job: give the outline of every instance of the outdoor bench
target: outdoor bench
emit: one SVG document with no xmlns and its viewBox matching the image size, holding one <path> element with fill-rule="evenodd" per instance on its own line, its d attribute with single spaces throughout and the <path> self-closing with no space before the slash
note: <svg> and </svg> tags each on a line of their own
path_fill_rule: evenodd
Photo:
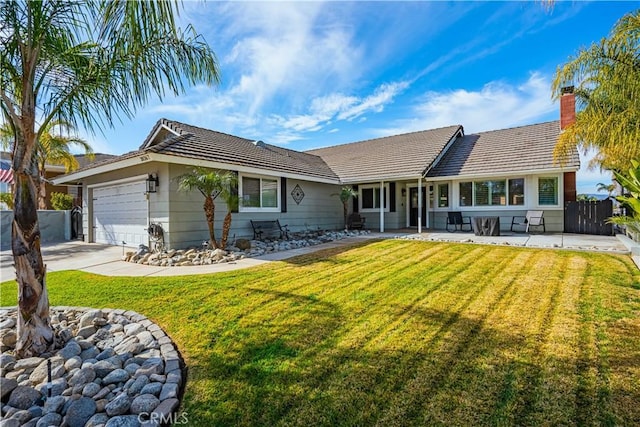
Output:
<svg viewBox="0 0 640 427">
<path fill-rule="evenodd" d="M 250 220 L 253 229 L 254 235 L 254 239 L 258 240 L 262 240 L 265 234 L 272 234 L 278 232 L 281 239 L 289 239 L 289 234 L 288 225 L 281 225 L 278 219 L 274 220 Z"/>
</svg>

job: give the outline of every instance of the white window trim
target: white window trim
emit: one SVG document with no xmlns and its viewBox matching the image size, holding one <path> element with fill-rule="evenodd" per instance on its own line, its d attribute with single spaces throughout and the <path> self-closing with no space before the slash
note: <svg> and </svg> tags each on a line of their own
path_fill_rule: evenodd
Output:
<svg viewBox="0 0 640 427">
<path fill-rule="evenodd" d="M 239 174 L 238 181 L 238 194 L 240 203 L 239 204 L 239 212 L 281 212 L 281 184 L 280 177 L 268 176 L 264 175 L 244 174 Z M 274 178 L 277 182 L 277 194 L 276 198 L 277 206 L 275 207 L 246 207 L 242 206 L 243 194 L 243 177 L 258 179 L 260 179 L 260 194 L 262 199 L 262 179 L 274 180 Z"/>
<path fill-rule="evenodd" d="M 563 195 L 561 190 L 564 186 L 561 176 L 555 175 L 542 175 L 536 177 L 534 181 L 535 183 L 535 196 L 536 194 L 535 203 L 536 207 L 543 209 L 552 208 L 557 208 L 562 206 L 563 202 Z M 551 179 L 556 179 L 557 185 L 556 191 L 557 191 L 556 197 L 558 202 L 557 204 L 539 204 L 540 198 L 540 187 L 539 183 L 540 179 Z"/>
<path fill-rule="evenodd" d="M 360 185 L 358 189 L 359 194 L 358 197 L 359 212 L 367 213 L 368 212 L 380 212 L 380 208 L 363 208 L 362 203 L 363 199 L 362 194 L 362 189 L 380 189 L 380 184 L 368 184 L 366 185 Z M 390 212 L 390 205 L 389 201 L 390 195 L 389 184 L 385 182 L 384 187 L 384 193 L 386 193 L 385 203 L 386 205 L 384 212 Z"/>
<path fill-rule="evenodd" d="M 449 182 L 441 182 L 434 185 L 435 189 L 434 195 L 434 209 L 437 210 L 446 211 L 451 210 L 452 204 L 452 196 L 451 198 L 452 190 L 452 184 Z M 447 206 L 441 207 L 439 205 L 440 187 L 445 185 L 449 186 L 448 187 L 447 196 Z"/>
<path fill-rule="evenodd" d="M 527 187 L 527 176 L 512 176 L 510 177 L 505 177 L 483 178 L 455 181 L 454 184 L 455 192 L 453 195 L 453 200 L 455 200 L 455 206 L 462 210 L 485 210 L 508 209 L 521 209 L 526 208 L 529 197 L 529 193 Z M 475 202 L 476 193 L 475 182 L 485 182 L 487 181 L 505 181 L 505 188 L 506 204 L 486 205 L 476 205 Z M 509 181 L 516 179 L 524 179 L 524 205 L 513 205 L 509 204 L 510 193 L 509 190 Z M 460 205 L 460 183 L 472 182 L 472 204 L 463 206 Z"/>
</svg>

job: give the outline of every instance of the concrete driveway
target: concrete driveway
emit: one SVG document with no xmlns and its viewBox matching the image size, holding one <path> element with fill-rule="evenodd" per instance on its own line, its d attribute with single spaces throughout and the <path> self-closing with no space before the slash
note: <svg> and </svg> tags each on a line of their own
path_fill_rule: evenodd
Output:
<svg viewBox="0 0 640 427">
<path fill-rule="evenodd" d="M 315 246 L 268 254 L 254 258 L 247 258 L 230 263 L 188 267 L 159 267 L 140 265 L 121 261 L 123 247 L 79 242 L 67 242 L 43 245 L 42 252 L 47 271 L 77 270 L 109 276 L 166 276 L 204 274 L 235 270 L 259 265 L 273 261 L 281 260 L 327 248 L 332 248 L 344 246 L 367 239 L 404 237 L 428 240 L 489 244 L 503 244 L 515 246 L 546 248 L 558 248 L 580 250 L 593 250 L 617 253 L 633 253 L 634 261 L 639 261 L 635 255 L 640 254 L 635 243 L 623 236 L 595 236 L 558 233 L 535 235 L 513 233 L 500 236 L 476 236 L 471 233 L 426 232 L 421 234 L 406 232 L 372 233 L 365 236 L 354 237 Z M 11 251 L 0 251 L 0 282 L 16 278 Z M 126 247 L 125 251 L 132 250 Z"/>
</svg>

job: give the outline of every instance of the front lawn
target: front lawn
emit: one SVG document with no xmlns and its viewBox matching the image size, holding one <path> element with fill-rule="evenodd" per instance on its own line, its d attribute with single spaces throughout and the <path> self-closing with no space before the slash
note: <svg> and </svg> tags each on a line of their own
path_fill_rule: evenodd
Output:
<svg viewBox="0 0 640 427">
<path fill-rule="evenodd" d="M 75 272 L 50 273 L 48 282 L 51 304 L 132 309 L 148 316 L 162 326 L 177 343 L 189 367 L 184 407 L 191 425 L 497 425 L 640 425 L 640 276 L 629 257 L 605 254 L 456 244 L 385 240 L 345 249 L 340 248 L 246 270 L 212 275 L 159 278 L 114 278 Z M 16 305 L 16 283 L 1 283 L 1 305 Z"/>
</svg>

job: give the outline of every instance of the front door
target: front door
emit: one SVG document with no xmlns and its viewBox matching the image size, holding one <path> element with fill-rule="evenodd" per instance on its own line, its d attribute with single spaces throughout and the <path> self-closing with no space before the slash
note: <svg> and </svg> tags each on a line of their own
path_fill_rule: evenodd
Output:
<svg viewBox="0 0 640 427">
<path fill-rule="evenodd" d="M 409 204 L 410 208 L 409 219 L 410 220 L 409 225 L 412 227 L 418 227 L 418 187 L 413 187 L 409 189 Z M 426 223 L 427 200 L 426 193 L 427 193 L 426 188 L 422 187 L 422 226 L 425 227 Z"/>
</svg>

